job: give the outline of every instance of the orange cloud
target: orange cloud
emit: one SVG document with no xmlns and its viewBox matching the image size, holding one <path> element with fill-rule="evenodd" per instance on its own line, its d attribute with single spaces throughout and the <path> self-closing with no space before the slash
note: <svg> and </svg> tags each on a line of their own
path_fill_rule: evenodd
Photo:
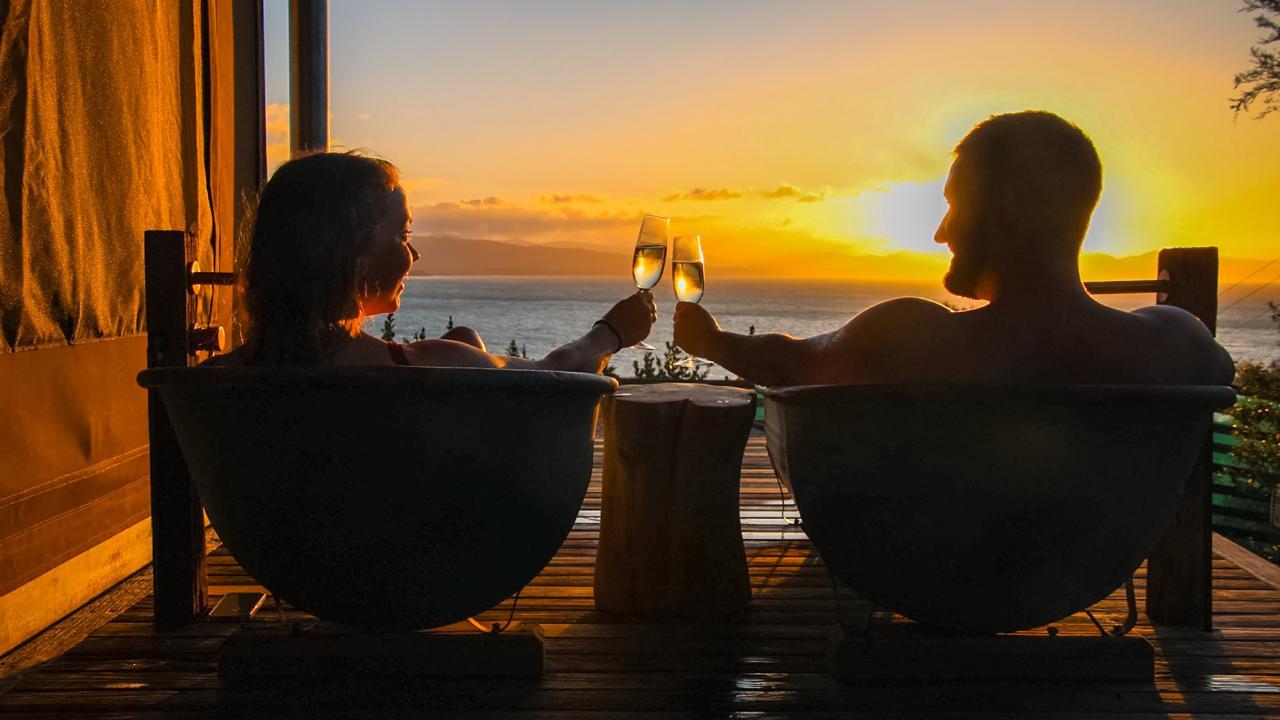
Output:
<svg viewBox="0 0 1280 720">
<path fill-rule="evenodd" d="M 279 166 L 291 157 L 291 142 L 290 107 L 288 103 L 272 103 L 266 106 L 264 125 L 266 144 L 267 173 L 269 177 Z M 343 151 L 347 149 L 341 138 L 330 136 L 329 145 L 332 150 Z"/>
<path fill-rule="evenodd" d="M 290 113 L 288 104 L 272 103 L 266 107 L 265 127 L 266 143 L 266 154 L 268 174 L 290 157 Z"/>
<path fill-rule="evenodd" d="M 527 207 L 496 196 L 451 202 L 440 202 L 413 208 L 414 232 L 477 238 L 506 239 L 558 239 L 585 241 L 600 238 L 613 238 L 632 235 L 641 215 L 631 211 L 601 212 L 595 213 L 563 204 L 550 207 Z"/>
<path fill-rule="evenodd" d="M 553 204 L 558 205 L 578 203 L 597 204 L 605 203 L 606 199 L 598 195 L 586 194 L 540 194 L 539 201 L 545 204 Z"/>
<path fill-rule="evenodd" d="M 830 186 L 825 186 L 818 192 L 807 192 L 794 185 L 782 182 L 775 189 L 762 191 L 759 195 L 768 199 L 794 199 L 799 202 L 811 203 L 824 201 L 831 192 Z"/>
<path fill-rule="evenodd" d="M 683 193 L 675 193 L 661 198 L 665 202 L 670 202 L 686 200 L 695 201 L 719 201 L 735 199 L 742 197 L 742 192 L 726 188 L 706 189 L 699 187 Z"/>
<path fill-rule="evenodd" d="M 471 199 L 459 201 L 459 204 L 474 207 L 504 207 L 513 205 L 508 200 L 495 196 L 488 196 L 483 198 Z"/>
</svg>

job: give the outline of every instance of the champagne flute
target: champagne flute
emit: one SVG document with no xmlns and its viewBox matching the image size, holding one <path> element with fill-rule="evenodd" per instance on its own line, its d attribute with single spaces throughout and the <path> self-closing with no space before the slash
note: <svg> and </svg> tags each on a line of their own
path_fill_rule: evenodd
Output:
<svg viewBox="0 0 1280 720">
<path fill-rule="evenodd" d="M 699 235 L 685 235 L 676 237 L 673 242 L 672 270 L 673 276 L 672 285 L 677 299 L 682 302 L 700 303 L 705 287 L 704 258 Z M 707 361 L 691 355 L 684 360 L 674 363 L 678 366 L 691 368 L 701 364 L 711 364 Z"/>
<path fill-rule="evenodd" d="M 653 215 L 644 215 L 635 247 L 632 265 L 633 278 L 638 290 L 650 290 L 658 284 L 663 273 L 670 230 L 670 218 Z M 641 341 L 630 347 L 650 351 L 657 350 L 654 346 Z"/>
</svg>

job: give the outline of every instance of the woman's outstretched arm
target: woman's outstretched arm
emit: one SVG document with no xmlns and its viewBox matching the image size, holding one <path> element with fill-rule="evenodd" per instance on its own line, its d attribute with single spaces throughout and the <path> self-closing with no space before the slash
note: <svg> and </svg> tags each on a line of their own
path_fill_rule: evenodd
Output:
<svg viewBox="0 0 1280 720">
<path fill-rule="evenodd" d="M 617 303 L 584 336 L 551 351 L 544 358 L 536 360 L 488 353 L 470 344 L 453 340 L 424 340 L 409 345 L 409 358 L 414 365 L 558 370 L 597 373 L 604 368 L 610 356 L 622 347 L 629 346 L 647 337 L 656 318 L 656 309 L 651 293 L 639 292 Z"/>
<path fill-rule="evenodd" d="M 565 370 L 597 373 L 605 367 L 609 358 L 621 348 L 635 344 L 647 337 L 656 318 L 656 308 L 652 295 L 646 291 L 641 291 L 615 304 L 588 332 L 578 339 L 553 350 L 540 360 L 506 357 L 506 367 L 552 370 Z"/>
</svg>

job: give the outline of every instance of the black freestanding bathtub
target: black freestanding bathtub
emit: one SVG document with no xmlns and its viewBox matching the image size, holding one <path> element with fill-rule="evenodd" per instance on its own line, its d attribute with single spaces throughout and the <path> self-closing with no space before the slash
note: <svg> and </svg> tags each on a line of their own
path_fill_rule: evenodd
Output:
<svg viewBox="0 0 1280 720">
<path fill-rule="evenodd" d="M 599 398 L 616 388 L 615 380 L 582 373 L 404 367 L 266 368 L 201 367 L 146 370 L 138 383 L 161 394 L 203 504 L 221 540 L 248 573 L 287 602 L 321 618 L 368 630 L 416 630 L 452 623 L 489 608 L 520 589 L 548 563 L 572 528 L 590 479 L 595 414 Z"/>
<path fill-rule="evenodd" d="M 1036 387 L 874 386 L 779 387 L 765 392 L 768 447 L 777 472 L 793 491 L 806 532 L 831 570 L 853 590 L 889 609 L 932 626 L 978 632 L 1014 631 L 1053 622 L 1089 606 L 1113 592 L 1138 567 L 1172 519 L 1187 476 L 1209 428 L 1212 410 L 1233 404 L 1233 390 L 1216 386 L 1156 387 L 1082 386 Z"/>
</svg>

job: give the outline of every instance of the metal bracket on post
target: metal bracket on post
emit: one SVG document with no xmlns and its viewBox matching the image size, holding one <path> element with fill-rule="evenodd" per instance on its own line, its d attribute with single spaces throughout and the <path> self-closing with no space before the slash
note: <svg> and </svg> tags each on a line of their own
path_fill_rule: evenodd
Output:
<svg viewBox="0 0 1280 720">
<path fill-rule="evenodd" d="M 1212 547 L 1211 543 L 1212 429 L 1211 425 L 1186 483 L 1186 488 L 1173 521 L 1149 556 L 1146 601 L 1146 613 L 1153 623 L 1168 626 L 1196 627 L 1209 631 L 1212 627 Z M 1200 319 L 1212 333 L 1216 333 L 1217 303 L 1218 256 L 1217 247 L 1164 249 L 1159 253 L 1159 277 L 1169 283 L 1167 293 L 1160 296 L 1158 302 L 1187 310 Z"/>
<path fill-rule="evenodd" d="M 207 590 L 203 510 L 161 398 L 155 390 L 148 391 L 154 595 L 154 621 L 162 627 L 178 627 L 192 622 L 207 607 Z M 144 275 L 145 279 L 148 367 L 183 367 L 191 364 L 191 332 L 196 317 L 194 295 L 189 292 L 188 268 L 195 245 L 183 231 L 146 231 L 144 242 Z"/>
</svg>

